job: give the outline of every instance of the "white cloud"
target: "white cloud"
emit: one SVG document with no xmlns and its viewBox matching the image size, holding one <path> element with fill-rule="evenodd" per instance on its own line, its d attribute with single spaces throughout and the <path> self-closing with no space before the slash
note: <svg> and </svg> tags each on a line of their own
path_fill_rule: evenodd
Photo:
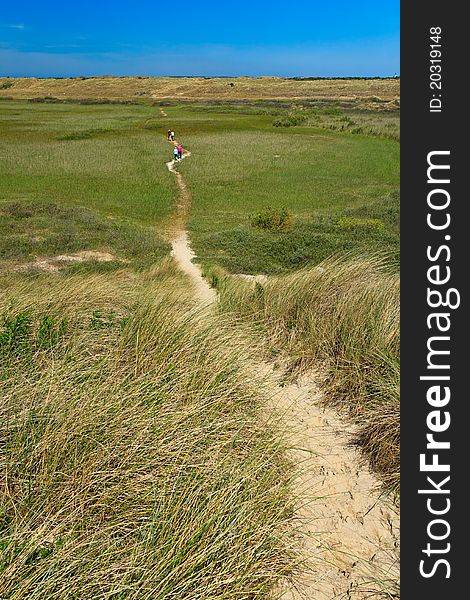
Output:
<svg viewBox="0 0 470 600">
<path fill-rule="evenodd" d="M 25 25 L 22 23 L 18 23 L 20 24 L 9 24 L 8 27 L 14 29 L 23 30 L 25 29 Z"/>
</svg>

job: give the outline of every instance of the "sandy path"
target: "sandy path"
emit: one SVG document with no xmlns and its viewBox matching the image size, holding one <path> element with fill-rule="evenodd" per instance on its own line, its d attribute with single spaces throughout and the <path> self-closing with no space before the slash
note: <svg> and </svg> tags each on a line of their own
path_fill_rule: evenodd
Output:
<svg viewBox="0 0 470 600">
<path fill-rule="evenodd" d="M 300 473 L 295 482 L 296 493 L 304 500 L 297 514 L 307 563 L 304 573 L 282 597 L 286 600 L 309 599 L 328 600 L 343 598 L 363 599 L 382 598 L 398 598 L 399 558 L 399 517 L 393 505 L 380 497 L 378 481 L 372 475 L 358 452 L 350 443 L 355 428 L 341 420 L 333 410 L 320 408 L 322 396 L 316 377 L 312 374 L 297 383 L 282 387 L 278 385 L 273 397 L 277 409 L 283 413 L 287 425 L 293 433 L 291 455 L 300 467 Z"/>
<path fill-rule="evenodd" d="M 194 285 L 197 298 L 200 303 L 207 305 L 216 301 L 217 297 L 216 291 L 211 287 L 203 276 L 202 271 L 199 265 L 193 262 L 194 254 L 191 248 L 188 234 L 185 228 L 190 209 L 191 201 L 190 193 L 182 176 L 175 168 L 176 162 L 174 159 L 166 163 L 169 171 L 173 173 L 176 177 L 179 190 L 177 209 L 173 219 L 171 235 L 172 255 L 178 264 L 181 270 L 189 276 Z M 188 151 L 183 151 L 182 160 L 188 157 L 192 154 Z M 177 147 L 177 142 L 172 143 Z"/>
<path fill-rule="evenodd" d="M 392 504 L 380 498 L 379 484 L 350 443 L 355 427 L 340 420 L 334 411 L 320 408 L 321 394 L 318 384 L 319 377 L 311 375 L 295 384 L 283 385 L 271 364 L 260 364 L 252 376 L 265 379 L 274 405 L 284 416 L 287 426 L 291 432 L 292 458 L 300 467 L 295 483 L 295 493 L 303 500 L 297 514 L 299 534 L 306 559 L 303 575 L 287 585 L 282 598 L 286 600 L 312 600 L 398 598 L 397 585 L 399 566 L 398 550 L 399 518 Z M 191 261 L 194 257 L 185 227 L 191 204 L 191 197 L 183 177 L 175 167 L 175 160 L 167 163 L 168 170 L 175 174 L 180 192 L 177 209 L 171 233 L 172 253 L 179 266 L 192 280 L 198 300 L 203 306 L 217 301 L 217 295 L 204 278 L 200 267 Z M 183 158 L 190 156 L 190 152 L 184 152 Z"/>
</svg>

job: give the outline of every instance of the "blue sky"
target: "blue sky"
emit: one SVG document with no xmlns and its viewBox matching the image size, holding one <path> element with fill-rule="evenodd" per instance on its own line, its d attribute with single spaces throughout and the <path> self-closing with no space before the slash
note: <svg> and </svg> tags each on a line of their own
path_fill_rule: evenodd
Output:
<svg viewBox="0 0 470 600">
<path fill-rule="evenodd" d="M 104 0 L 18 1 L 4 5 L 0 14 L 0 76 L 155 75 L 215 75 L 340 76 L 392 76 L 399 73 L 399 0 L 359 0 L 355 2 L 339 0 L 313 0 L 301 2 L 258 1 L 182 0 L 178 2 Z"/>
</svg>

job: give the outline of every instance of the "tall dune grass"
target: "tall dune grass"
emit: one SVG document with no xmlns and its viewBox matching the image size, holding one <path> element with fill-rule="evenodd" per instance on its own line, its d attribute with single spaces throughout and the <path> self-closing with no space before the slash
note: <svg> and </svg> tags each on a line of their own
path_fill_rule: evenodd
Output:
<svg viewBox="0 0 470 600">
<path fill-rule="evenodd" d="M 399 276 L 388 271 L 386 258 L 378 256 L 349 256 L 328 259 L 316 267 L 303 270 L 293 274 L 272 278 L 262 285 L 246 283 L 237 278 L 228 278 L 221 286 L 221 305 L 223 310 L 237 313 L 244 318 L 262 325 L 268 335 L 271 348 L 285 353 L 289 357 L 292 370 L 303 369 L 324 360 L 326 371 L 325 387 L 328 401 L 352 415 L 359 424 L 358 440 L 370 458 L 373 468 L 379 472 L 387 486 L 397 488 L 399 480 Z"/>
<path fill-rule="evenodd" d="M 0 596 L 11 599 L 108 598 L 125 599 L 243 599 L 269 597 L 292 568 L 289 490 L 284 438 L 272 420 L 268 427 L 260 417 L 261 400 L 258 390 L 243 370 L 251 352 L 244 333 L 217 316 L 200 319 L 189 303 L 170 264 L 139 279 L 125 274 L 111 279 L 102 275 L 5 281 L 5 291 L 1 301 L 1 425 Z M 60 335 L 41 335 L 45 315 L 51 333 L 61 321 Z"/>
</svg>

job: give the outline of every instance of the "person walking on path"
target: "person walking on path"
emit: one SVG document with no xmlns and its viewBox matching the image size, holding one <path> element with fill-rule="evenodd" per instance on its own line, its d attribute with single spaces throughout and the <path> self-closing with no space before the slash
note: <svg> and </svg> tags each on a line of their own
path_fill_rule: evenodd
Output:
<svg viewBox="0 0 470 600">
<path fill-rule="evenodd" d="M 175 147 L 173 151 L 174 160 L 176 161 L 179 160 L 179 153 L 177 148 Z"/>
<path fill-rule="evenodd" d="M 171 130 L 169 129 L 167 133 L 167 138 L 169 142 L 171 139 Z"/>
<path fill-rule="evenodd" d="M 174 141 L 175 139 L 175 135 L 174 131 L 171 131 L 170 133 L 171 141 Z"/>
<path fill-rule="evenodd" d="M 183 152 L 183 148 L 181 144 L 179 144 L 177 148 L 178 154 L 178 158 L 181 159 L 182 157 Z"/>
</svg>

